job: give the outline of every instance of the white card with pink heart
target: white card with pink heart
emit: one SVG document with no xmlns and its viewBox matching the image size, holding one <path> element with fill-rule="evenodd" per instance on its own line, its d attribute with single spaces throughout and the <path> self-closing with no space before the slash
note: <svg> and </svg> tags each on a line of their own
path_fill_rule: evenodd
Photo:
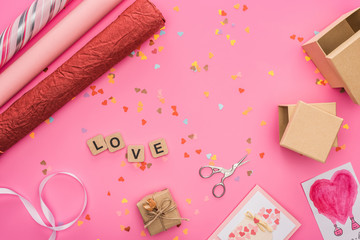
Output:
<svg viewBox="0 0 360 240">
<path fill-rule="evenodd" d="M 348 240 L 355 239 L 360 239 L 360 208 L 359 183 L 351 164 L 352 163 L 348 163 L 319 175 L 307 181 L 302 183 L 302 186 L 311 208 L 321 232 L 324 239 L 331 240 L 340 240 L 344 239 Z"/>
<path fill-rule="evenodd" d="M 240 203 L 210 237 L 209 240 L 286 240 L 290 238 L 296 230 L 300 227 L 300 223 L 291 215 L 286 210 L 261 188 L 259 186 L 255 186 L 251 191 Z"/>
</svg>

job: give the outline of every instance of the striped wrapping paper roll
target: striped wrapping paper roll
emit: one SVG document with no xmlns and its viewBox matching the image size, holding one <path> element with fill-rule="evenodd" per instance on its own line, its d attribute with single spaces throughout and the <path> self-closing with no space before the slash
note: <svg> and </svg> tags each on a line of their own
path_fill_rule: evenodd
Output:
<svg viewBox="0 0 360 240">
<path fill-rule="evenodd" d="M 21 14 L 16 20 L 1 33 L 0 38 L 0 68 L 7 62 L 29 41 L 51 20 L 72 0 L 35 0 L 30 7 Z"/>
<path fill-rule="evenodd" d="M 47 119 L 78 94 L 117 63 L 126 57 L 146 40 L 152 36 L 165 24 L 165 20 L 161 13 L 152 3 L 147 0 L 137 0 L 129 7 L 112 23 L 83 47 L 68 60 L 50 75 L 16 101 L 6 110 L 0 116 L 0 155 L 21 139 L 28 134 L 36 127 Z"/>
</svg>

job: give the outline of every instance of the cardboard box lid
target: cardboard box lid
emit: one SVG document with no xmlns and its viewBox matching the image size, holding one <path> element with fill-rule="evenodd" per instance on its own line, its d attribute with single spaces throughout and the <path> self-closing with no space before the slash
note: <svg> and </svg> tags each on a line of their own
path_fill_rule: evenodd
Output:
<svg viewBox="0 0 360 240">
<path fill-rule="evenodd" d="M 279 116 L 279 141 L 281 141 L 281 139 L 289 122 L 292 120 L 294 112 L 295 112 L 296 106 L 295 104 L 284 104 L 278 106 Z M 328 103 L 312 103 L 308 105 L 310 105 L 318 108 L 331 114 L 336 116 L 336 103 L 334 102 L 330 102 Z M 337 136 L 332 146 L 337 147 L 338 145 Z"/>
<path fill-rule="evenodd" d="M 343 15 L 309 40 L 302 46 L 322 74 L 328 81 L 331 87 L 336 88 L 344 87 L 341 74 L 339 74 L 333 66 L 326 60 L 326 56 L 336 49 L 354 35 L 360 28 L 360 8 L 357 8 Z"/>
<path fill-rule="evenodd" d="M 318 108 L 305 103 L 301 101 L 299 101 L 293 114 L 292 119 L 287 126 L 280 142 L 280 145 L 294 151 L 321 162 L 325 162 L 342 123 L 343 119 L 333 115 Z"/>
<path fill-rule="evenodd" d="M 341 76 L 343 80 L 345 90 L 351 98 L 356 104 L 360 104 L 360 31 L 357 31 L 354 35 L 329 54 L 327 57 L 328 61 Z"/>
</svg>

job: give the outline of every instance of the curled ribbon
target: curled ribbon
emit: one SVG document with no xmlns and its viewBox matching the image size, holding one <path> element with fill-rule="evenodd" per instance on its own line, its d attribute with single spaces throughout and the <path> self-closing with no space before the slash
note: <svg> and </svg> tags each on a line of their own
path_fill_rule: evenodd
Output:
<svg viewBox="0 0 360 240">
<path fill-rule="evenodd" d="M 167 198 L 163 200 L 158 207 L 153 210 L 148 212 L 147 214 L 150 216 L 150 220 L 146 222 L 144 228 L 146 228 L 150 226 L 155 220 L 159 218 L 164 231 L 166 231 L 167 230 L 163 223 L 163 219 L 172 220 L 182 220 L 189 221 L 189 219 L 185 218 L 170 218 L 165 216 L 166 214 L 167 213 L 175 210 L 176 209 L 176 205 L 175 205 L 171 207 L 171 205 L 172 201 L 169 199 Z"/>
<path fill-rule="evenodd" d="M 257 218 L 253 215 L 252 214 L 251 212 L 247 211 L 245 214 L 245 216 L 249 218 L 254 221 L 254 223 L 258 225 L 258 226 L 261 230 L 262 231 L 264 232 L 266 228 L 267 231 L 272 232 L 273 230 L 273 228 L 267 224 L 267 223 L 262 220 Z"/>
<path fill-rule="evenodd" d="M 56 240 L 56 231 L 61 231 L 66 229 L 73 225 L 79 218 L 83 213 L 86 207 L 87 203 L 87 195 L 86 190 L 83 184 L 80 179 L 71 173 L 65 172 L 61 172 L 50 175 L 43 179 L 39 186 L 39 193 L 41 208 L 44 215 L 50 224 L 51 226 L 46 225 L 36 210 L 30 202 L 20 195 L 14 191 L 7 188 L 0 188 L 0 194 L 14 195 L 18 197 L 22 202 L 34 221 L 35 221 L 40 225 L 49 229 L 53 231 L 48 240 Z M 66 224 L 59 226 L 55 226 L 55 219 L 52 213 L 42 199 L 42 191 L 46 184 L 50 179 L 58 174 L 62 174 L 67 175 L 73 178 L 78 181 L 81 185 L 83 189 L 84 193 L 84 203 L 81 211 L 79 215 L 72 221 Z"/>
</svg>

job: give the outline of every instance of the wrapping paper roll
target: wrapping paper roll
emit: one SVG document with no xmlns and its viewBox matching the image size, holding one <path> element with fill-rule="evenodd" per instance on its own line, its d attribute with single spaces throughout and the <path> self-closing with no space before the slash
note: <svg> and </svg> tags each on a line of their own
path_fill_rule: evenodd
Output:
<svg viewBox="0 0 360 240">
<path fill-rule="evenodd" d="M 88 43 L 54 72 L 25 94 L 0 115 L 0 151 L 4 152 L 14 144 L 29 133 L 37 126 L 43 122 L 95 80 L 124 58 L 162 27 L 164 26 L 165 20 L 159 10 L 151 3 L 147 0 L 137 0 L 128 8 L 111 24 Z"/>
<path fill-rule="evenodd" d="M 9 60 L 29 41 L 51 20 L 72 0 L 35 0 L 28 9 L 23 12 L 15 21 L 0 34 L 0 68 Z"/>
<path fill-rule="evenodd" d="M 59 56 L 83 35 L 117 5 L 123 0 L 83 0 L 80 4 L 58 23 L 45 35 L 0 74 L 0 107 L 4 104 Z"/>
</svg>

